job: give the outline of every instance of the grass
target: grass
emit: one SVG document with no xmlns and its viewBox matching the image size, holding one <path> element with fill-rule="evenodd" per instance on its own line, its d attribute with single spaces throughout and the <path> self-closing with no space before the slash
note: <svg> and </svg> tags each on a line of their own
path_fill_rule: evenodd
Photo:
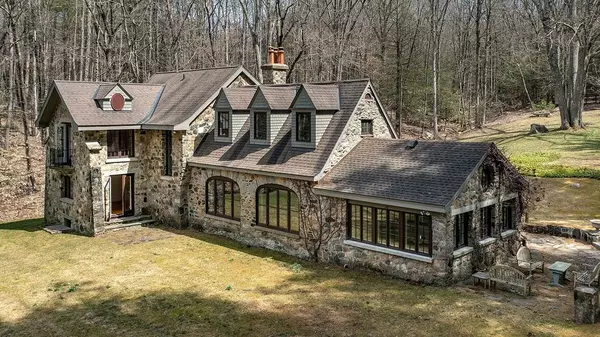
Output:
<svg viewBox="0 0 600 337">
<path fill-rule="evenodd" d="M 72 235 L 50 235 L 40 230 L 42 220 L 28 220 L 0 225 L 0 335 L 95 336 L 154 336 L 177 335 L 210 336 L 471 336 L 493 335 L 512 336 L 596 336 L 598 326 L 578 326 L 571 322 L 572 313 L 523 304 L 527 300 L 508 294 L 516 300 L 499 300 L 466 287 L 443 288 L 413 285 L 362 270 L 351 270 L 299 261 L 266 250 L 250 248 L 224 239 L 189 230 L 181 231 L 148 228 L 115 232 L 94 238 Z M 558 297 L 547 300 L 559 307 L 566 301 Z"/>
<path fill-rule="evenodd" d="M 546 177 L 583 177 L 600 179 L 600 109 L 583 113 L 583 121 L 590 124 L 581 130 L 559 130 L 560 124 L 560 118 L 557 113 L 551 117 L 522 118 L 501 124 L 495 124 L 480 130 L 465 133 L 459 138 L 464 141 L 493 141 L 511 160 L 521 173 L 529 176 Z M 544 124 L 549 129 L 550 133 L 528 135 L 531 123 Z"/>
<path fill-rule="evenodd" d="M 594 179 L 572 178 L 559 179 L 547 178 L 541 178 L 540 182 L 545 191 L 542 199 L 536 204 L 535 209 L 531 210 L 528 221 L 529 225 L 556 225 L 579 228 L 591 229 L 589 219 L 600 219 L 600 180 Z"/>
</svg>

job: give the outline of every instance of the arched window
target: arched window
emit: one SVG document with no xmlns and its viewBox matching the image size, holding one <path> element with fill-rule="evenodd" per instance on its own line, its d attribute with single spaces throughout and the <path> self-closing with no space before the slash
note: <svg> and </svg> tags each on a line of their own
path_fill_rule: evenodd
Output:
<svg viewBox="0 0 600 337">
<path fill-rule="evenodd" d="M 206 213 L 209 214 L 221 217 L 238 220 L 240 219 L 240 209 L 241 199 L 239 187 L 237 183 L 229 178 L 221 177 L 212 177 L 207 180 L 206 187 Z"/>
<path fill-rule="evenodd" d="M 263 185 L 258 188 L 256 201 L 257 209 L 257 225 L 278 229 L 284 231 L 295 233 L 299 233 L 299 200 L 296 194 L 286 187 L 275 185 Z"/>
</svg>

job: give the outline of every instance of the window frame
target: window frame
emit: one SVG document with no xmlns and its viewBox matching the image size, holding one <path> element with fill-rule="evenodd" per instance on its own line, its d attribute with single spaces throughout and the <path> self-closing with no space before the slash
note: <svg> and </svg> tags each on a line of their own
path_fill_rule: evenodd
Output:
<svg viewBox="0 0 600 337">
<path fill-rule="evenodd" d="M 263 141 L 269 141 L 269 115 L 267 111 L 254 111 L 253 114 L 253 121 L 252 119 L 253 127 L 253 138 L 254 140 Z M 265 121 L 264 126 L 264 138 L 261 138 L 257 137 L 258 132 L 256 131 L 259 131 L 257 120 L 258 115 L 264 116 Z"/>
<path fill-rule="evenodd" d="M 291 189 L 282 185 L 270 184 L 260 185 L 256 190 L 255 201 L 256 210 L 255 208 L 256 221 L 255 222 L 257 226 L 273 229 L 288 233 L 299 234 L 300 228 L 300 200 L 297 194 Z M 287 213 L 287 228 L 281 227 L 278 225 L 281 223 L 280 218 L 280 214 L 282 209 L 280 206 L 280 192 L 284 191 L 288 193 L 286 215 Z M 271 224 L 270 217 L 270 193 L 275 191 L 277 192 L 277 203 L 276 207 L 277 211 L 277 225 L 275 226 Z M 291 204 L 292 196 L 293 194 L 298 202 L 297 206 L 298 218 L 298 230 L 292 230 L 292 206 Z M 266 190 L 265 223 L 261 223 L 260 219 L 261 217 L 260 211 L 259 196 L 263 189 Z"/>
<path fill-rule="evenodd" d="M 107 137 L 107 158 L 111 159 L 114 158 L 130 158 L 135 157 L 135 130 L 108 130 L 106 135 Z"/>
<path fill-rule="evenodd" d="M 457 214 L 455 217 L 455 250 L 463 247 L 469 246 L 469 229 L 472 223 L 472 212 L 464 212 L 466 213 Z"/>
<path fill-rule="evenodd" d="M 481 173 L 481 185 L 483 189 L 487 191 L 488 190 L 493 186 L 495 179 L 495 171 L 492 165 L 487 164 L 482 166 Z"/>
<path fill-rule="evenodd" d="M 61 180 L 61 198 L 72 199 L 72 180 L 70 175 L 62 175 Z"/>
<path fill-rule="evenodd" d="M 481 238 L 483 239 L 495 236 L 494 235 L 495 227 L 495 220 L 496 204 L 495 204 L 480 208 L 480 224 Z"/>
<path fill-rule="evenodd" d="M 241 217 L 236 217 L 236 204 L 235 200 L 236 190 L 240 197 L 237 207 L 238 211 L 237 213 L 241 215 L 241 202 L 242 204 L 241 192 L 238 184 L 232 179 L 220 176 L 213 176 L 208 178 L 205 184 L 205 213 L 218 217 L 239 221 Z M 225 199 L 226 201 L 225 192 L 226 190 L 225 183 L 231 183 L 230 198 L 230 203 L 231 215 L 226 214 Z M 210 196 L 209 191 L 210 187 L 209 184 L 214 181 L 215 182 L 212 193 L 214 199 L 212 204 L 215 212 L 211 212 L 209 208 L 209 200 Z M 217 200 L 218 196 L 217 191 L 218 186 L 217 182 L 223 182 L 223 196 L 222 200 Z M 218 212 L 218 207 L 219 203 L 216 201 L 222 202 L 223 206 L 223 213 Z"/>
<path fill-rule="evenodd" d="M 228 111 L 217 111 L 217 137 L 224 138 L 229 138 L 231 135 L 231 119 L 230 112 Z M 223 133 L 223 130 L 227 130 L 226 134 Z M 226 124 L 226 128 L 224 128 L 224 124 Z M 222 117 L 226 117 L 227 118 L 222 118 Z"/>
<path fill-rule="evenodd" d="M 373 119 L 361 119 L 361 136 L 372 136 L 373 134 Z M 365 125 L 369 126 L 366 128 L 368 129 L 365 133 Z"/>
<path fill-rule="evenodd" d="M 311 143 L 313 138 L 312 131 L 312 112 L 308 111 L 296 111 L 295 131 L 296 137 L 296 142 L 303 143 Z M 304 125 L 307 130 L 305 128 L 301 133 L 300 125 L 299 121 L 301 116 L 308 116 L 308 121 L 306 125 Z M 301 139 L 300 136 L 301 134 L 308 135 L 308 139 Z"/>
<path fill-rule="evenodd" d="M 172 153 L 173 145 L 172 147 L 173 141 L 172 137 L 174 133 L 170 130 L 163 130 L 163 161 L 162 176 L 173 176 L 173 162 Z"/>
<path fill-rule="evenodd" d="M 372 205 L 367 205 L 347 200 L 347 234 L 347 239 L 349 240 L 394 250 L 430 257 L 432 256 L 433 242 L 432 243 L 433 233 L 433 219 L 431 215 L 426 215 L 415 212 L 411 212 L 381 205 L 376 206 Z M 415 250 L 406 249 L 406 224 L 407 214 L 416 215 L 415 230 Z M 427 243 L 426 252 L 420 252 L 419 242 L 420 240 L 420 219 L 427 219 L 428 226 Z M 398 213 L 398 247 L 391 245 L 391 220 L 390 213 Z M 379 244 L 379 223 L 378 219 L 379 211 L 383 211 L 386 216 L 386 244 Z M 364 227 L 365 222 L 363 208 L 371 208 L 371 220 L 366 222 L 372 227 L 370 230 L 370 240 L 365 240 L 364 237 L 365 232 Z M 352 207 L 359 207 L 359 227 L 357 233 L 360 233 L 360 238 L 355 238 L 352 233 L 354 229 L 352 223 L 354 213 Z"/>
<path fill-rule="evenodd" d="M 503 230 L 512 230 L 516 228 L 516 209 L 515 200 L 507 200 L 502 203 L 502 222 Z M 510 220 L 507 224 L 507 215 L 509 215 L 510 219 Z M 507 210 L 509 211 L 507 214 Z"/>
</svg>

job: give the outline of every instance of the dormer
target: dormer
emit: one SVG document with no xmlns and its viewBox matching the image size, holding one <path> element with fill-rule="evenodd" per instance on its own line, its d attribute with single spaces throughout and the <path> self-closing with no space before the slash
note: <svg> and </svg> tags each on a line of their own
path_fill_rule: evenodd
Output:
<svg viewBox="0 0 600 337">
<path fill-rule="evenodd" d="M 292 146 L 302 148 L 316 148 L 334 114 L 339 110 L 339 87 L 335 84 L 303 84 L 300 88 L 294 100 L 291 105 L 292 117 Z"/>
<path fill-rule="evenodd" d="M 251 144 L 270 145 L 276 138 L 290 114 L 290 105 L 296 94 L 298 86 L 294 85 L 268 86 L 262 86 L 258 87 L 250 104 L 250 140 Z"/>
<path fill-rule="evenodd" d="M 103 111 L 132 111 L 132 103 L 133 97 L 118 83 L 116 84 L 103 84 L 99 86 L 94 98 L 98 106 L 101 107 Z"/>
<path fill-rule="evenodd" d="M 213 107 L 215 114 L 215 126 L 214 139 L 218 142 L 232 142 L 236 140 L 242 127 L 247 121 L 250 115 L 249 104 L 256 90 L 256 86 L 246 86 L 234 88 L 222 88 Z"/>
</svg>

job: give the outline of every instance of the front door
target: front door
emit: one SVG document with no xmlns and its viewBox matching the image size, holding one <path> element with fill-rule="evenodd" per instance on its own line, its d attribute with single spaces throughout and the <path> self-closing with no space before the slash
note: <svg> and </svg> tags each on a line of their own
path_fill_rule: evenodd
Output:
<svg viewBox="0 0 600 337">
<path fill-rule="evenodd" d="M 134 178 L 133 174 L 127 174 L 125 175 L 116 175 L 110 177 L 111 195 L 111 217 L 116 217 L 129 216 L 134 214 L 134 196 L 133 189 L 134 183 Z"/>
</svg>

